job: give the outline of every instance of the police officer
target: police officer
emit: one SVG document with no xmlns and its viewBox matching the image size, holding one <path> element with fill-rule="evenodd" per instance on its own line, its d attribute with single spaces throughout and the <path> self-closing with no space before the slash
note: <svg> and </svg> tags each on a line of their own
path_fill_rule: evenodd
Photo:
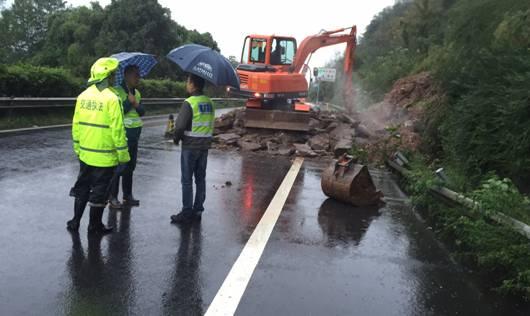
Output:
<svg viewBox="0 0 530 316">
<path fill-rule="evenodd" d="M 73 148 L 80 161 L 80 169 L 78 178 L 71 192 L 75 196 L 74 213 L 73 219 L 67 222 L 67 228 L 74 231 L 78 230 L 80 221 L 87 203 L 90 202 L 90 217 L 88 229 L 89 233 L 109 233 L 113 227 L 106 227 L 101 221 L 109 194 L 110 184 L 116 169 L 123 169 L 123 165 L 130 160 L 123 121 L 123 113 L 120 101 L 112 88 L 112 76 L 119 63 L 116 58 L 100 58 L 92 65 L 87 89 L 78 96 L 73 117 L 72 128 Z"/>
<path fill-rule="evenodd" d="M 182 140 L 181 161 L 182 209 L 180 213 L 171 216 L 171 222 L 176 223 L 185 223 L 196 219 L 200 220 L 201 215 L 204 210 L 203 204 L 206 197 L 206 186 L 205 181 L 208 151 L 211 144 L 214 126 L 215 110 L 213 103 L 203 92 L 205 80 L 190 73 L 187 78 L 186 89 L 191 96 L 183 103 L 175 124 L 174 142 L 178 145 Z M 195 200 L 193 196 L 193 176 L 195 179 L 196 189 Z"/>
<path fill-rule="evenodd" d="M 124 80 L 122 84 L 114 88 L 123 104 L 124 116 L 124 124 L 126 131 L 127 141 L 129 153 L 131 158 L 122 174 L 117 176 L 111 186 L 110 207 L 115 208 L 121 208 L 122 205 L 118 199 L 119 187 L 119 182 L 120 176 L 122 180 L 123 200 L 123 204 L 127 206 L 138 206 L 140 201 L 134 198 L 132 193 L 133 175 L 136 166 L 138 147 L 138 143 L 142 129 L 143 123 L 141 117 L 146 113 L 141 103 L 141 95 L 137 87 L 140 81 L 140 72 L 138 66 L 134 65 L 130 65 L 124 69 Z"/>
</svg>

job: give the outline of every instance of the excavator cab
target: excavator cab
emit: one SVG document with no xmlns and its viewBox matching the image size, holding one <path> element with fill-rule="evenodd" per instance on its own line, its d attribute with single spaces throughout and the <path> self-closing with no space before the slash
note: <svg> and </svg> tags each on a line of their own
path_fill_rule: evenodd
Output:
<svg viewBox="0 0 530 316">
<path fill-rule="evenodd" d="M 292 66 L 297 49 L 296 39 L 284 36 L 276 36 L 250 35 L 245 38 L 240 64 L 237 69 L 240 80 L 240 90 L 228 90 L 231 94 L 247 98 L 245 117 L 245 127 L 308 131 L 310 106 L 302 102 L 307 95 L 308 86 L 304 74 L 295 73 L 290 70 Z"/>
</svg>

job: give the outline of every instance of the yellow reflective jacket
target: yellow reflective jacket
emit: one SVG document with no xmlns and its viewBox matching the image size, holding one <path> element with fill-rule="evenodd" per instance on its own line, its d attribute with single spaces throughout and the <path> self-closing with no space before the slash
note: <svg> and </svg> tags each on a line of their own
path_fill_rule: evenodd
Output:
<svg viewBox="0 0 530 316">
<path fill-rule="evenodd" d="M 78 96 L 73 117 L 72 128 L 73 147 L 80 160 L 88 165 L 98 167 L 110 167 L 115 166 L 119 163 L 127 163 L 130 159 L 123 120 L 123 112 L 120 100 L 112 89 L 107 87 L 98 87 L 98 85 L 92 85 Z"/>
</svg>

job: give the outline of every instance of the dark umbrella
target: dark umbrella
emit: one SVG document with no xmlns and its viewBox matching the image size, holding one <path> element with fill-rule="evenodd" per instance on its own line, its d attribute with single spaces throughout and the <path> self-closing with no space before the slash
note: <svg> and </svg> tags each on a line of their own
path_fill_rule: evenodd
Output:
<svg viewBox="0 0 530 316">
<path fill-rule="evenodd" d="M 119 67 L 117 72 L 115 81 L 118 86 L 122 83 L 124 76 L 124 71 L 127 66 L 134 65 L 138 67 L 140 72 L 140 77 L 144 78 L 157 63 L 156 59 L 153 55 L 137 52 L 122 52 L 110 56 L 119 60 Z"/>
<path fill-rule="evenodd" d="M 194 74 L 204 79 L 217 86 L 230 86 L 239 89 L 239 79 L 236 72 L 228 60 L 216 51 L 208 47 L 196 44 L 187 44 L 172 50 L 167 56 L 167 58 L 178 65 L 183 71 Z"/>
</svg>

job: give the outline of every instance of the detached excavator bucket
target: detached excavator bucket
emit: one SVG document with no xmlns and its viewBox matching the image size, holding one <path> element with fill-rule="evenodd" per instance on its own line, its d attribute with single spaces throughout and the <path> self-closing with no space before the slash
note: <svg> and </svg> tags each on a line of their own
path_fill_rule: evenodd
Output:
<svg viewBox="0 0 530 316">
<path fill-rule="evenodd" d="M 328 168 L 324 170 L 321 176 L 321 184 L 323 192 L 328 196 L 337 200 L 357 206 L 363 206 L 374 205 L 380 203 L 383 196 L 382 192 L 377 190 L 366 166 L 354 163 L 352 157 L 344 154 L 339 160 L 335 160 Z"/>
<path fill-rule="evenodd" d="M 255 109 L 245 108 L 245 127 L 257 128 L 274 129 L 298 131 L 309 131 L 309 124 L 310 116 L 309 112 L 301 112 L 289 111 L 273 110 Z"/>
</svg>

